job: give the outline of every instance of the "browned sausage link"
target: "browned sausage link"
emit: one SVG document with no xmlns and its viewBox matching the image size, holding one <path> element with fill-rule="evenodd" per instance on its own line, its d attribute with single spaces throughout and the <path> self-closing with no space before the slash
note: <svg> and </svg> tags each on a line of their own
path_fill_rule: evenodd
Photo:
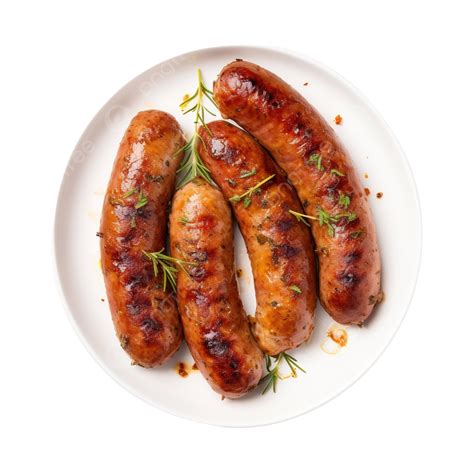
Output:
<svg viewBox="0 0 474 474">
<path fill-rule="evenodd" d="M 320 270 L 320 295 L 322 304 L 331 316 L 340 323 L 360 324 L 369 317 L 381 293 L 380 284 L 381 266 L 374 225 L 368 203 L 348 154 L 330 127 L 316 110 L 295 90 L 274 74 L 254 64 L 243 61 L 236 61 L 223 68 L 214 86 L 214 97 L 223 115 L 234 120 L 256 137 L 263 146 L 268 149 L 295 187 L 307 215 L 316 216 L 317 220 L 311 221 L 312 230 L 317 244 Z"/>
<path fill-rule="evenodd" d="M 290 215 L 288 211 L 292 209 L 303 212 L 296 193 L 270 157 L 251 136 L 242 130 L 224 121 L 208 123 L 209 134 L 202 126 L 199 133 L 203 141 L 199 146 L 199 153 L 226 198 L 231 200 L 235 215 L 246 244 L 252 267 L 256 292 L 257 305 L 253 330 L 260 347 L 267 353 L 273 355 L 298 346 L 309 338 L 314 328 L 314 313 L 316 305 L 316 289 L 313 244 L 309 229 Z M 232 200 L 232 196 L 241 196 L 273 174 L 275 176 L 238 202 Z"/>
<path fill-rule="evenodd" d="M 162 279 L 154 276 L 152 264 L 142 252 L 160 251 L 165 245 L 167 207 L 174 189 L 176 171 L 182 156 L 175 154 L 185 143 L 181 128 L 172 116 L 164 112 L 152 110 L 138 113 L 133 119 L 123 138 L 118 151 L 104 201 L 101 224 L 101 258 L 108 299 L 116 332 L 122 346 L 136 364 L 146 367 L 151 367 L 165 362 L 179 347 L 182 340 L 182 330 L 174 297 L 168 289 L 165 293 L 162 288 Z"/>
<path fill-rule="evenodd" d="M 188 262 L 187 273 L 179 271 L 177 283 L 177 298 L 187 343 L 199 369 L 214 390 L 229 398 L 238 398 L 256 386 L 262 376 L 263 362 L 263 355 L 252 337 L 247 319 L 239 296 L 234 270 L 233 241 L 232 225 L 230 209 L 219 191 L 200 178 L 196 178 L 177 192 L 174 198 L 170 220 L 170 235 L 172 256 Z"/>
</svg>

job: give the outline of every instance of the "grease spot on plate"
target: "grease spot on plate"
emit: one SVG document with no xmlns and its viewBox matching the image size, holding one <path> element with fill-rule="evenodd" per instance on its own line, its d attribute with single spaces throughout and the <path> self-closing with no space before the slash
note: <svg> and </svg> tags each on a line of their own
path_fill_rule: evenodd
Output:
<svg viewBox="0 0 474 474">
<path fill-rule="evenodd" d="M 347 345 L 348 341 L 348 335 L 346 330 L 341 326 L 337 324 L 333 324 L 327 329 L 326 337 L 320 346 L 323 351 L 324 352 L 330 355 L 336 355 L 341 349 Z"/>
<path fill-rule="evenodd" d="M 176 366 L 176 371 L 178 374 L 179 375 L 184 378 L 188 376 L 189 372 L 187 370 L 186 364 L 183 362 L 179 362 Z"/>
</svg>

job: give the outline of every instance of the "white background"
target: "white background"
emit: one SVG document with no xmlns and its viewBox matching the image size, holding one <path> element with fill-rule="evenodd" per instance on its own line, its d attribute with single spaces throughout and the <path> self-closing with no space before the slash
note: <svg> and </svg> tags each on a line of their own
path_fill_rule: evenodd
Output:
<svg viewBox="0 0 474 474">
<path fill-rule="evenodd" d="M 146 472 L 222 471 L 227 473 L 300 471 L 368 473 L 414 471 L 472 472 L 473 382 L 473 190 L 473 16 L 466 2 L 297 1 L 183 2 L 82 2 L 3 2 L 0 11 L 1 203 L 1 311 L 0 468 L 4 473 L 29 472 Z M 424 237 L 423 259 L 417 290 L 403 326 L 376 366 L 344 394 L 314 412 L 281 424 L 254 429 L 228 429 L 196 424 L 159 412 L 123 390 L 101 370 L 82 346 L 66 318 L 54 281 L 52 258 L 52 229 L 56 197 L 64 168 L 77 139 L 96 111 L 127 81 L 158 62 L 189 50 L 227 44 L 250 44 L 284 47 L 312 56 L 346 77 L 372 101 L 394 130 L 410 161 L 418 185 L 423 215 Z M 397 231 L 410 234 L 409 227 Z"/>
</svg>

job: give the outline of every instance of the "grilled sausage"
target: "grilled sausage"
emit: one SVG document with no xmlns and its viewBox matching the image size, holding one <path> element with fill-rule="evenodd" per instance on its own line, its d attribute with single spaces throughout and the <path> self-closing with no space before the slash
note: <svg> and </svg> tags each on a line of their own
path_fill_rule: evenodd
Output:
<svg viewBox="0 0 474 474">
<path fill-rule="evenodd" d="M 174 197 L 170 219 L 170 231 L 171 251 L 173 256 L 184 261 L 188 272 L 180 271 L 177 278 L 177 299 L 188 346 L 200 371 L 214 390 L 227 398 L 239 398 L 257 385 L 262 375 L 263 365 L 263 355 L 252 337 L 247 319 L 238 292 L 234 269 L 233 240 L 231 215 L 230 210 L 221 193 L 215 188 L 200 178 L 196 178 L 178 191 Z"/>
<path fill-rule="evenodd" d="M 271 355 L 294 348 L 308 340 L 313 331 L 316 296 L 315 267 L 312 238 L 308 228 L 294 219 L 288 211 L 292 209 L 303 212 L 295 191 L 288 183 L 284 175 L 269 156 L 252 137 L 242 130 L 224 121 L 216 121 L 208 124 L 208 129 L 201 127 L 199 134 L 203 139 L 198 148 L 199 153 L 226 198 L 232 203 L 235 216 L 246 244 L 252 267 L 256 292 L 257 307 L 252 327 L 256 339 L 262 350 Z M 243 195 L 271 175 L 275 176 L 260 186 L 252 193 L 237 201 L 232 197 Z"/>
<path fill-rule="evenodd" d="M 320 276 L 320 296 L 322 304 L 329 314 L 337 321 L 344 324 L 362 324 L 370 315 L 381 294 L 381 266 L 374 224 L 367 200 L 349 156 L 331 128 L 321 116 L 299 93 L 277 76 L 257 65 L 244 61 L 234 61 L 223 68 L 214 86 L 214 97 L 223 116 L 231 118 L 248 131 L 271 153 L 295 187 L 307 215 L 314 216 L 311 225 L 318 249 Z"/>
<path fill-rule="evenodd" d="M 143 252 L 160 251 L 165 245 L 167 207 L 174 189 L 175 173 L 182 157 L 178 152 L 185 142 L 180 126 L 173 117 L 165 112 L 151 110 L 138 113 L 131 122 L 121 142 L 114 165 L 104 201 L 101 222 L 101 258 L 108 299 L 116 332 L 122 347 L 136 364 L 146 367 L 153 367 L 166 361 L 179 347 L 182 340 L 182 330 L 174 297 L 169 290 L 163 291 L 161 276 L 155 277 L 152 263 Z"/>
</svg>

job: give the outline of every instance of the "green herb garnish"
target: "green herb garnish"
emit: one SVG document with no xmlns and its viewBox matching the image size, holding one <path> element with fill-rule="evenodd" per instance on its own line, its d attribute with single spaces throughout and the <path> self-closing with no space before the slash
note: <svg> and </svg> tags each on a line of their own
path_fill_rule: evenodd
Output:
<svg viewBox="0 0 474 474">
<path fill-rule="evenodd" d="M 185 265 L 195 265 L 191 262 L 186 262 L 183 260 L 171 257 L 164 254 L 164 248 L 157 252 L 150 252 L 142 251 L 145 256 L 152 262 L 155 277 L 159 276 L 159 269 L 160 267 L 163 274 L 163 291 L 166 291 L 168 280 L 174 292 L 176 292 L 176 274 L 179 270 L 174 266 L 176 265 L 188 275 Z"/>
<path fill-rule="evenodd" d="M 296 285 L 290 285 L 292 286 L 288 287 L 296 293 L 301 294 L 302 292 L 302 290 Z"/>
<path fill-rule="evenodd" d="M 327 231 L 329 236 L 334 237 L 335 235 L 335 225 L 341 219 L 345 217 L 349 223 L 357 219 L 357 215 L 353 212 L 343 213 L 332 215 L 328 213 L 319 207 L 317 216 L 313 216 L 304 214 L 291 210 L 288 212 L 291 214 L 298 220 L 308 225 L 307 219 L 314 220 L 318 221 L 321 227 L 325 225 L 327 226 Z"/>
<path fill-rule="evenodd" d="M 311 154 L 308 160 L 308 164 L 314 164 L 319 171 L 324 171 L 324 167 L 322 165 L 322 157 L 320 154 L 314 153 L 312 154 Z"/>
<path fill-rule="evenodd" d="M 124 199 L 129 197 L 134 194 L 134 193 L 138 191 L 138 188 L 134 188 L 130 190 L 122 195 L 123 200 Z"/>
<path fill-rule="evenodd" d="M 177 172 L 179 175 L 177 188 L 180 188 L 189 182 L 197 176 L 204 178 L 207 182 L 212 184 L 212 180 L 209 169 L 205 165 L 202 160 L 197 149 L 199 141 L 204 142 L 198 132 L 198 128 L 201 123 L 209 132 L 205 119 L 205 111 L 214 116 L 216 115 L 203 104 L 206 97 L 213 105 L 217 107 L 212 96 L 212 91 L 206 88 L 203 80 L 201 70 L 198 68 L 198 85 L 194 94 L 190 97 L 184 100 L 180 105 L 181 108 L 185 108 L 184 115 L 195 111 L 194 130 L 193 135 L 187 143 L 175 153 L 178 155 L 183 152 L 185 153 L 183 161 Z M 195 99 L 197 103 L 192 104 Z"/>
<path fill-rule="evenodd" d="M 351 200 L 349 196 L 339 192 L 339 199 L 338 204 L 341 206 L 346 209 L 349 207 Z"/>
<path fill-rule="evenodd" d="M 240 202 L 243 198 L 244 200 L 243 204 L 245 209 L 246 208 L 251 204 L 251 197 L 253 193 L 260 193 L 261 191 L 260 187 L 271 179 L 276 175 L 274 174 L 267 177 L 248 190 L 244 193 L 239 196 L 240 195 L 235 195 L 230 198 L 229 201 L 234 202 Z"/>
<path fill-rule="evenodd" d="M 302 367 L 298 365 L 297 360 L 289 354 L 283 352 L 275 356 L 265 355 L 267 374 L 261 379 L 259 383 L 265 383 L 265 386 L 262 392 L 262 395 L 271 389 L 276 393 L 277 384 L 278 380 L 282 380 L 289 377 L 296 378 L 297 376 L 297 369 L 304 373 L 307 373 Z M 281 369 L 280 365 L 282 361 L 286 362 L 290 370 L 289 375 L 281 375 L 280 370 Z"/>
<path fill-rule="evenodd" d="M 345 176 L 345 174 L 336 169 L 331 169 L 331 174 L 339 176 Z"/>
<path fill-rule="evenodd" d="M 148 199 L 146 195 L 145 195 L 141 190 L 138 199 L 138 200 L 135 204 L 135 209 L 139 209 L 143 207 L 148 203 Z"/>
<path fill-rule="evenodd" d="M 314 219 L 314 217 L 297 212 L 298 211 L 289 210 L 289 213 L 293 215 L 297 220 L 299 222 L 301 222 L 309 227 L 310 227 L 310 223 L 306 220 L 307 218 L 312 219 Z"/>
<path fill-rule="evenodd" d="M 245 178 L 250 177 L 256 174 L 256 168 L 253 168 L 253 169 L 249 171 L 241 172 L 240 177 L 241 178 Z"/>
</svg>

